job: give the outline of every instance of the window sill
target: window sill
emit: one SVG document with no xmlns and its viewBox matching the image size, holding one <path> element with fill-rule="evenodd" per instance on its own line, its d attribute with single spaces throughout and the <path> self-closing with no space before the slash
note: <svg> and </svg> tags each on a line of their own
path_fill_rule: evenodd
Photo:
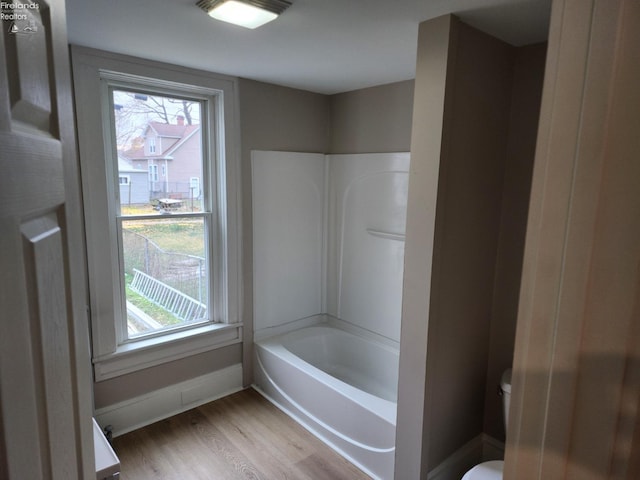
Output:
<svg viewBox="0 0 640 480">
<path fill-rule="evenodd" d="M 142 339 L 124 344 L 118 347 L 115 352 L 95 358 L 93 360 L 96 381 L 102 381 L 139 370 L 241 342 L 242 338 L 242 323 L 220 324 L 208 325 L 188 330 L 176 332 L 159 337 Z"/>
</svg>

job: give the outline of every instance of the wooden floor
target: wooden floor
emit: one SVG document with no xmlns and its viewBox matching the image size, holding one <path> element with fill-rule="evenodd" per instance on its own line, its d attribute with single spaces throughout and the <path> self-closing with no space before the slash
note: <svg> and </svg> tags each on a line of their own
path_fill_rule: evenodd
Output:
<svg viewBox="0 0 640 480">
<path fill-rule="evenodd" d="M 278 479 L 297 480 L 354 480 L 370 478 L 276 408 L 254 390 L 248 389 L 114 439 L 114 448 L 121 461 L 121 480 L 171 479 L 176 480 Z"/>
</svg>

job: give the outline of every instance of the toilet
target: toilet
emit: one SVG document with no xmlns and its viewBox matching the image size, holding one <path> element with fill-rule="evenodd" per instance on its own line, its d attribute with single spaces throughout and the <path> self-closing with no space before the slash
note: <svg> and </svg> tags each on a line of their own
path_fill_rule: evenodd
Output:
<svg viewBox="0 0 640 480">
<path fill-rule="evenodd" d="M 502 480 L 503 474 L 504 461 L 500 460 L 484 462 L 475 466 L 464 475 L 461 480 Z M 507 426 L 511 391 L 511 381 L 512 369 L 507 369 L 502 376 L 500 386 L 503 402 L 503 408 L 505 431 Z"/>
</svg>

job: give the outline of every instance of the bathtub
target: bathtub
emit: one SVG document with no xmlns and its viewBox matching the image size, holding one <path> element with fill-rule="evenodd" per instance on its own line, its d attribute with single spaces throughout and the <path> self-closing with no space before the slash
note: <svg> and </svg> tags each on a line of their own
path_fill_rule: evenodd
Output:
<svg viewBox="0 0 640 480">
<path fill-rule="evenodd" d="M 255 342 L 255 387 L 272 402 L 330 446 L 371 476 L 378 479 L 392 479 L 394 466 L 398 365 L 399 352 L 396 347 L 331 326 L 323 325 L 304 328 Z"/>
</svg>

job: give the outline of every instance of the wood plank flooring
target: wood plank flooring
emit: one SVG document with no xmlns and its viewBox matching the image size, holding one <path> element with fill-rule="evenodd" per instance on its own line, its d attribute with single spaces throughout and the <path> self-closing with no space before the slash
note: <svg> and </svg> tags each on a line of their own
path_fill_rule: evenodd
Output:
<svg viewBox="0 0 640 480">
<path fill-rule="evenodd" d="M 121 480 L 147 480 L 152 479 L 181 480 L 234 480 L 238 479 L 267 480 L 277 479 L 296 480 L 365 480 L 369 477 L 320 441 L 270 403 L 252 388 L 237 393 L 135 431 L 114 439 L 114 448 L 121 461 Z"/>
</svg>

